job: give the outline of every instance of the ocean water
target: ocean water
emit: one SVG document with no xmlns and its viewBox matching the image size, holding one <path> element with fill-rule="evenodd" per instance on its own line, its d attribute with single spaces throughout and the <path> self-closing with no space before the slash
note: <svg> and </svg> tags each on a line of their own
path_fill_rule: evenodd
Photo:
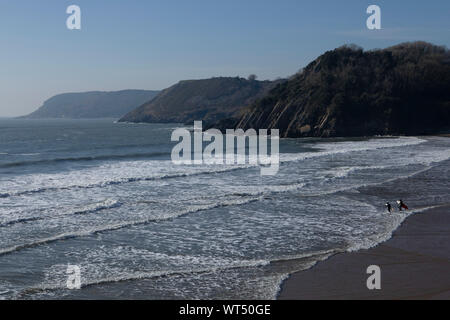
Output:
<svg viewBox="0 0 450 320">
<path fill-rule="evenodd" d="M 274 299 L 279 291 L 281 283 L 290 273 L 305 269 L 335 253 L 371 247 L 387 239 L 408 215 L 431 207 L 450 203 L 450 139 L 442 137 L 385 137 L 361 139 L 280 139 L 280 170 L 276 176 L 261 176 L 259 167 L 247 165 L 239 166 L 204 165 L 200 166 L 178 166 L 171 163 L 170 153 L 174 144 L 169 141 L 176 124 L 120 124 L 110 120 L 1 120 L 0 124 L 0 299 Z M 69 290 L 66 286 L 68 265 L 78 265 L 81 271 L 81 290 Z M 411 207 L 412 211 L 387 213 L 383 204 L 401 198 Z"/>
</svg>

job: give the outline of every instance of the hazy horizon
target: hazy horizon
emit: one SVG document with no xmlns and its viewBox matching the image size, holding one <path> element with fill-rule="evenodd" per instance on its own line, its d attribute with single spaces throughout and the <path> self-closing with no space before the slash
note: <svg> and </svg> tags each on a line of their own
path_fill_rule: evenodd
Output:
<svg viewBox="0 0 450 320">
<path fill-rule="evenodd" d="M 235 0 L 219 3 L 201 0 L 191 3 L 176 1 L 118 1 L 113 3 L 103 0 L 94 3 L 85 0 L 71 1 L 50 0 L 43 3 L 28 1 L 0 3 L 0 35 L 3 45 L 0 55 L 3 71 L 0 77 L 0 117 L 11 117 L 25 115 L 37 109 L 46 100 L 55 95 L 69 92 L 112 91 L 131 89 L 162 90 L 182 80 L 210 78 L 217 76 L 246 77 L 250 74 L 256 74 L 260 80 L 288 77 L 326 51 L 347 44 L 354 43 L 366 49 L 382 48 L 410 41 L 425 41 L 449 47 L 450 23 L 448 19 L 449 1 L 379 1 L 375 3 L 355 0 L 339 3 L 331 1 L 307 1 L 283 0 L 278 2 L 249 0 L 244 3 Z M 368 15 L 365 10 L 371 4 L 380 5 L 382 12 L 382 30 L 368 30 L 365 25 Z M 66 8 L 73 4 L 80 6 L 82 14 L 82 30 L 68 30 L 66 26 Z"/>
</svg>

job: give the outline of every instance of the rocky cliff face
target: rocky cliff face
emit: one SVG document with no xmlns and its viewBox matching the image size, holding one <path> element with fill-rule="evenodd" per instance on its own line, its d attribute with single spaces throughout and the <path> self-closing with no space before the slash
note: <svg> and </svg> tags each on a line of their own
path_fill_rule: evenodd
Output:
<svg viewBox="0 0 450 320">
<path fill-rule="evenodd" d="M 450 55 L 448 49 L 421 42 L 403 44 L 382 50 L 364 51 L 356 46 L 346 46 L 327 52 L 308 65 L 302 72 L 297 74 L 287 81 L 279 84 L 267 95 L 250 106 L 233 126 L 237 128 L 279 129 L 281 137 L 294 137 L 313 136 L 320 137 L 343 136 L 392 135 L 402 134 L 413 135 L 437 133 L 450 128 Z"/>
<path fill-rule="evenodd" d="M 143 103 L 152 99 L 159 93 L 158 91 L 138 90 L 122 90 L 124 91 L 106 92 L 95 92 L 73 93 L 60 94 L 49 99 L 37 110 L 23 118 L 70 118 L 74 119 L 89 118 L 119 118 Z"/>
<path fill-rule="evenodd" d="M 231 78 L 221 77 L 211 79 L 182 81 L 175 85 L 162 91 L 155 99 L 143 105 L 124 116 L 120 121 L 125 122 L 147 122 L 151 123 L 166 122 L 191 123 L 195 120 L 202 120 L 207 123 L 211 123 L 226 118 L 239 116 L 242 108 L 250 104 L 268 92 L 275 84 L 269 81 L 263 81 L 249 80 L 241 78 Z"/>
</svg>

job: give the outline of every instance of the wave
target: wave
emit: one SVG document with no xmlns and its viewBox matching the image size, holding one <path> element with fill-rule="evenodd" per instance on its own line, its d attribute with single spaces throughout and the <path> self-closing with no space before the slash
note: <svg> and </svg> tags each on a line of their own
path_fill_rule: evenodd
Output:
<svg viewBox="0 0 450 320">
<path fill-rule="evenodd" d="M 81 208 L 68 211 L 67 213 L 54 215 L 50 214 L 39 216 L 34 216 L 25 218 L 21 218 L 0 223 L 0 228 L 22 223 L 25 223 L 43 220 L 51 218 L 53 219 L 71 215 L 80 215 L 94 213 L 109 209 L 121 207 L 124 203 L 112 199 L 108 199 L 103 201 L 87 205 Z M 234 192 L 229 195 L 242 198 L 249 197 L 261 197 L 269 193 L 280 193 L 298 190 L 306 185 L 303 183 L 295 183 L 297 184 L 272 186 L 257 186 L 258 188 L 262 188 L 262 190 L 242 192 Z M 152 200 L 150 201 L 139 201 L 136 203 L 144 203 L 151 204 L 157 203 L 161 202 Z M 59 212 L 65 209 L 63 208 L 59 208 L 50 211 L 55 212 Z M 204 197 L 200 199 L 212 199 L 209 197 Z M 238 201 L 234 204 L 240 204 Z"/>
<path fill-rule="evenodd" d="M 31 217 L 29 218 L 22 218 L 14 220 L 12 220 L 0 223 L 0 228 L 6 227 L 17 224 L 21 223 L 25 223 L 42 220 L 44 218 L 38 217 Z"/>
<path fill-rule="evenodd" d="M 99 161 L 128 159 L 145 158 L 157 157 L 162 156 L 168 156 L 172 153 L 166 152 L 153 152 L 151 153 L 140 153 L 128 154 L 104 155 L 92 156 L 70 157 L 62 158 L 46 159 L 31 161 L 23 161 L 0 164 L 0 168 L 7 168 L 25 166 L 37 165 L 46 164 L 50 164 L 63 162 L 94 161 Z M 20 155 L 26 155 L 25 153 Z"/>
<path fill-rule="evenodd" d="M 221 273 L 236 269 L 259 268 L 264 268 L 275 264 L 298 260 L 301 266 L 296 265 L 296 272 L 308 269 L 314 266 L 317 262 L 322 261 L 337 253 L 342 252 L 341 250 L 323 250 L 314 252 L 277 258 L 267 258 L 248 260 L 223 261 L 218 265 L 193 268 L 181 270 L 170 270 L 140 271 L 121 273 L 115 275 L 99 277 L 96 279 L 83 280 L 80 287 L 85 289 L 94 286 L 134 281 L 183 276 L 196 276 L 206 274 Z M 14 294 L 15 298 L 24 298 L 31 295 L 50 293 L 56 291 L 67 290 L 65 269 L 68 267 L 65 265 L 60 265 L 62 274 L 61 280 L 57 280 L 53 283 L 46 283 L 25 289 Z M 266 296 L 270 299 L 275 299 L 277 296 L 281 287 L 280 284 L 289 277 L 289 273 L 280 273 L 276 272 L 272 275 L 277 277 L 277 283 L 273 288 L 269 288 L 270 293 Z M 54 278 L 54 271 L 52 272 Z"/>
<path fill-rule="evenodd" d="M 199 170 L 191 172 L 169 173 L 155 173 L 149 176 L 134 176 L 102 181 L 91 183 L 65 185 L 61 186 L 46 186 L 28 190 L 0 193 L 0 198 L 7 198 L 13 196 L 20 196 L 29 194 L 60 190 L 65 190 L 75 188 L 91 188 L 122 184 L 143 181 L 148 181 L 192 176 L 197 175 L 222 173 L 237 170 L 241 170 L 259 166 L 258 165 L 244 164 L 246 165 L 219 166 L 212 166 L 208 168 L 200 167 Z M 316 146 L 326 151 L 311 152 L 290 154 L 280 154 L 280 163 L 286 162 L 297 161 L 327 155 L 365 150 L 369 150 L 419 144 L 427 141 L 425 140 L 410 137 L 412 138 L 382 139 L 376 139 L 363 142 L 361 146 L 357 145 L 353 142 L 320 143 Z M 121 168 L 119 165 L 112 173 L 113 167 L 109 168 L 105 175 L 116 174 L 121 171 L 124 166 L 127 167 L 134 163 L 123 163 Z M 47 175 L 52 184 L 54 180 L 52 175 Z M 171 165 L 171 161 L 166 161 L 165 168 Z M 97 171 L 96 168 L 90 170 Z M 183 170 L 187 167 L 181 167 Z"/>
<path fill-rule="evenodd" d="M 80 215 L 100 212 L 100 211 L 104 210 L 109 209 L 120 207 L 122 203 L 116 200 L 108 199 L 100 202 L 87 205 L 81 208 L 75 209 L 63 214 L 53 215 L 37 216 L 25 218 L 21 218 L 0 223 L 0 227 L 5 227 L 13 225 L 22 223 L 26 223 L 35 221 L 44 220 L 48 218 L 56 218 L 71 215 Z M 60 211 L 63 209 L 53 210 L 56 211 Z"/>
<path fill-rule="evenodd" d="M 375 239 L 369 244 L 360 244 L 357 246 L 353 246 L 346 249 L 338 248 L 324 250 L 302 254 L 255 260 L 248 260 L 234 261 L 227 265 L 220 265 L 215 267 L 211 267 L 182 270 L 142 271 L 120 275 L 89 280 L 81 283 L 81 288 L 86 288 L 92 286 L 131 281 L 152 279 L 172 276 L 197 275 L 221 272 L 234 269 L 250 268 L 255 267 L 265 267 L 273 264 L 296 260 L 308 260 L 307 263 L 303 263 L 294 270 L 281 275 L 278 286 L 274 295 L 275 299 L 280 292 L 282 284 L 293 272 L 297 272 L 309 269 L 321 261 L 323 261 L 336 254 L 347 252 L 352 252 L 364 249 L 368 249 L 388 240 L 391 238 L 393 233 L 408 216 L 436 208 L 446 206 L 444 205 L 438 205 L 419 208 L 399 215 L 400 219 L 397 220 L 391 231 Z M 43 293 L 50 291 L 64 290 L 68 289 L 64 281 L 53 285 L 42 285 L 26 289 L 19 293 L 17 297 L 24 297 L 28 295 Z"/>
<path fill-rule="evenodd" d="M 409 216 L 419 213 L 427 211 L 433 209 L 447 206 L 448 204 L 438 205 L 423 207 L 406 211 L 391 213 L 395 218 L 390 226 L 388 231 L 371 238 L 363 239 L 364 241 L 354 244 L 350 244 L 349 248 L 345 251 L 349 252 L 353 252 L 372 248 L 391 239 L 394 233 Z"/>
<path fill-rule="evenodd" d="M 345 249 L 340 248 L 336 248 L 334 249 L 330 249 L 322 250 L 306 253 L 294 255 L 282 256 L 275 259 L 270 259 L 271 263 L 282 262 L 290 261 L 295 260 L 299 260 L 309 258 L 313 258 L 321 256 L 325 256 L 328 257 L 335 254 L 345 252 Z"/>
<path fill-rule="evenodd" d="M 198 275 L 210 273 L 215 273 L 235 269 L 257 267 L 264 267 L 271 263 L 267 260 L 243 260 L 239 261 L 236 261 L 225 266 L 221 266 L 204 268 L 181 270 L 144 271 L 140 271 L 123 275 L 108 277 L 86 281 L 81 283 L 81 288 L 86 288 L 91 286 L 129 281 L 158 278 L 172 276 L 194 275 Z M 22 298 L 27 295 L 41 293 L 48 291 L 64 290 L 68 288 L 65 283 L 60 284 L 50 285 L 44 285 L 26 289 L 17 295 Z"/>
<path fill-rule="evenodd" d="M 247 165 L 240 166 L 235 166 L 231 168 L 227 167 L 219 169 L 202 170 L 190 172 L 167 174 L 155 174 L 151 176 L 132 177 L 122 178 L 114 180 L 108 180 L 96 183 L 79 184 L 75 184 L 55 187 L 43 187 L 39 188 L 13 192 L 0 193 L 0 198 L 6 198 L 14 196 L 19 196 L 50 191 L 65 190 L 74 189 L 72 188 L 89 189 L 99 187 L 104 187 L 114 185 L 118 185 L 135 182 L 160 180 L 201 175 L 214 174 L 238 170 L 250 167 Z"/>
<path fill-rule="evenodd" d="M 119 207 L 123 204 L 122 203 L 116 200 L 111 199 L 107 199 L 107 200 L 101 202 L 88 205 L 80 209 L 74 211 L 68 214 L 79 215 L 93 213 L 95 213 L 106 209 L 110 209 Z"/>
<path fill-rule="evenodd" d="M 64 240 L 89 236 L 105 232 L 113 231 L 134 226 L 148 224 L 150 223 L 168 220 L 194 213 L 222 207 L 245 204 L 260 200 L 256 196 L 255 198 L 226 201 L 209 205 L 199 206 L 193 206 L 189 209 L 172 214 L 166 214 L 158 217 L 154 217 L 130 221 L 108 225 L 101 227 L 96 227 L 81 231 L 64 233 L 49 237 L 36 240 L 32 242 L 14 246 L 8 248 L 0 249 L 0 256 L 9 254 L 26 249 L 59 241 Z"/>
<path fill-rule="evenodd" d="M 286 185 L 282 185 L 274 186 L 270 185 L 254 186 L 262 190 L 242 192 L 234 192 L 230 194 L 233 196 L 245 197 L 252 196 L 263 196 L 268 194 L 269 193 L 281 193 L 299 190 L 300 189 L 302 188 L 307 184 L 303 183 L 293 183 L 295 184 Z"/>
<path fill-rule="evenodd" d="M 371 139 L 367 141 L 355 142 L 350 141 L 344 142 L 329 142 L 319 143 L 313 147 L 318 149 L 320 151 L 312 152 L 285 154 L 280 158 L 280 162 L 284 162 L 299 161 L 322 156 L 341 154 L 352 152 L 366 151 L 400 147 L 418 145 L 427 142 L 427 140 L 421 139 L 414 137 L 399 137 L 393 139 L 389 138 L 379 139 Z"/>
<path fill-rule="evenodd" d="M 194 205 L 185 210 L 180 211 L 173 214 L 165 214 L 160 216 L 124 222 L 86 230 L 77 232 L 64 233 L 50 237 L 36 240 L 32 242 L 3 249 L 0 249 L 0 256 L 22 250 L 58 241 L 88 236 L 104 232 L 117 230 L 134 226 L 156 222 L 169 220 L 190 214 L 222 207 L 235 206 L 243 205 L 261 200 L 268 194 L 289 192 L 301 189 L 304 185 L 302 182 L 290 185 L 264 186 L 265 190 L 261 191 L 251 191 L 244 193 L 232 193 L 231 196 L 236 196 L 240 198 L 206 205 Z M 80 210 L 75 210 L 67 214 L 58 216 L 65 216 L 71 214 L 85 214 L 121 206 L 123 203 L 109 199 L 99 203 L 89 205 Z M 1 226 L 5 226 L 18 223 L 38 220 L 42 220 L 46 217 L 32 217 L 17 220 L 2 224 Z"/>
<path fill-rule="evenodd" d="M 222 172 L 231 170 L 229 169 L 221 169 L 223 170 L 207 171 L 191 173 L 186 173 L 168 174 L 157 176 L 158 175 L 137 177 L 122 178 L 115 180 L 109 180 L 96 183 L 88 184 L 75 184 L 58 187 L 46 187 L 15 192 L 7 193 L 0 193 L 0 198 L 5 198 L 13 196 L 18 196 L 49 191 L 64 190 L 75 188 L 84 188 L 88 189 L 98 187 L 103 187 L 113 185 L 117 185 L 134 182 L 159 180 L 166 179 L 175 178 L 198 175 L 203 174 L 210 174 Z"/>
<path fill-rule="evenodd" d="M 308 269 L 318 262 L 324 260 L 330 256 L 343 251 L 337 250 L 323 250 L 314 252 L 277 258 L 268 258 L 249 260 L 224 261 L 219 265 L 215 266 L 201 267 L 183 270 L 141 271 L 96 279 L 92 279 L 81 283 L 81 288 L 86 288 L 92 286 L 131 281 L 152 279 L 164 277 L 197 275 L 215 273 L 236 269 L 251 268 L 259 268 L 268 266 L 272 264 L 281 263 L 288 261 L 299 260 L 312 260 L 302 264 L 302 270 Z M 17 295 L 24 297 L 31 294 L 43 293 L 49 291 L 66 290 L 67 288 L 65 281 L 65 273 L 64 278 L 60 283 L 50 284 L 46 284 L 26 289 Z M 280 280 L 284 280 L 286 277 L 284 274 Z M 65 265 L 60 267 L 66 267 Z"/>
<path fill-rule="evenodd" d="M 350 174 L 356 171 L 375 170 L 382 170 L 384 169 L 398 167 L 394 165 L 388 165 L 384 166 L 362 166 L 342 167 L 338 167 L 331 170 L 328 170 L 323 173 L 332 175 L 333 176 L 328 178 L 324 177 L 326 179 L 325 180 L 329 181 L 335 179 L 339 179 L 347 177 Z"/>
<path fill-rule="evenodd" d="M 430 166 L 423 169 L 404 175 L 395 177 L 385 180 L 377 182 L 367 183 L 363 183 L 361 184 L 348 186 L 340 188 L 334 188 L 333 190 L 316 192 L 314 193 L 299 195 L 301 197 L 315 197 L 335 194 L 341 192 L 353 190 L 357 190 L 361 188 L 370 187 L 381 185 L 398 180 L 409 178 L 432 169 L 432 167 Z M 304 185 L 308 187 L 308 183 Z M 390 167 L 390 166 L 386 166 L 386 168 Z"/>
<path fill-rule="evenodd" d="M 405 211 L 405 213 L 397 213 L 397 219 L 395 219 L 388 232 L 379 235 L 374 238 L 370 239 L 357 244 L 350 244 L 348 248 L 344 249 L 340 248 L 321 251 L 314 255 L 321 258 L 312 261 L 309 265 L 305 265 L 300 269 L 294 270 L 287 274 L 280 280 L 275 297 L 278 297 L 281 291 L 284 282 L 289 278 L 290 274 L 306 270 L 315 266 L 318 262 L 323 261 L 337 254 L 348 252 L 355 252 L 361 250 L 366 250 L 377 246 L 391 239 L 394 233 L 406 219 L 409 216 L 436 208 L 448 206 L 444 205 L 429 206 L 415 209 L 410 211 Z M 306 256 L 300 255 L 298 259 L 296 256 L 291 256 L 277 260 L 281 262 L 304 258 Z"/>
</svg>

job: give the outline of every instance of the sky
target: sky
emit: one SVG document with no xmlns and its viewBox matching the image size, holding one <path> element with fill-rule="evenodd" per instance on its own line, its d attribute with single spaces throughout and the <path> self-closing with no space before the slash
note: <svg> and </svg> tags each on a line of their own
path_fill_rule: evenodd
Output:
<svg viewBox="0 0 450 320">
<path fill-rule="evenodd" d="M 161 90 L 182 80 L 209 78 L 215 76 L 246 76 L 256 74 L 260 80 L 286 77 L 293 74 L 323 53 L 345 44 L 357 44 L 366 49 L 383 48 L 403 42 L 421 40 L 450 47 L 450 0 L 409 1 L 321 0 L 225 0 L 69 0 L 0 0 L 0 117 L 20 116 L 34 111 L 53 95 L 67 92 L 106 91 L 129 89 Z M 71 4 L 81 7 L 81 30 L 70 30 L 66 27 L 67 9 Z M 367 30 L 367 7 L 374 4 L 381 8 L 381 30 Z"/>
</svg>

